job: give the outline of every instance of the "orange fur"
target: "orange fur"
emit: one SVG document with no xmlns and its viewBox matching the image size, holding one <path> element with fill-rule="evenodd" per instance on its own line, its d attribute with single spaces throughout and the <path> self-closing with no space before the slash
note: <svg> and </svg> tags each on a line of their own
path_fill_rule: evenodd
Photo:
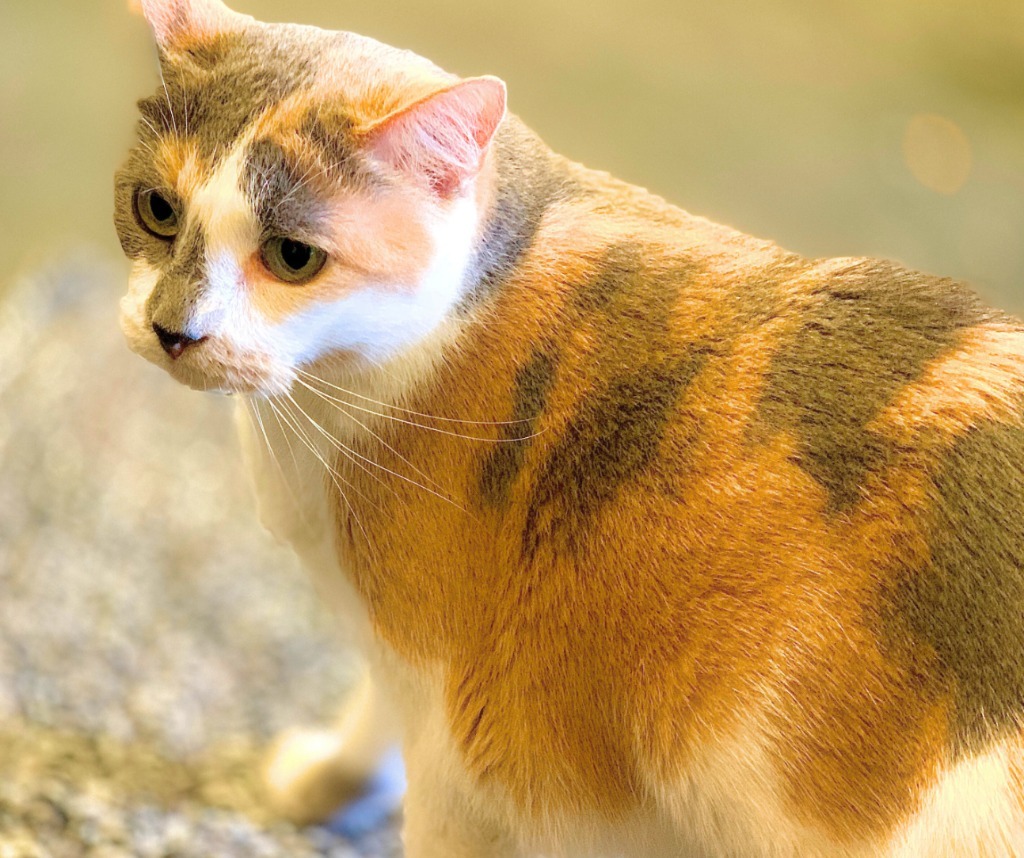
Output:
<svg viewBox="0 0 1024 858">
<path fill-rule="evenodd" d="M 1024 391 L 1024 334 L 1017 328 L 1004 324 L 988 324 L 966 333 L 956 351 L 929 367 L 919 382 L 907 387 L 897 401 L 881 414 L 872 428 L 906 444 L 919 442 L 923 433 L 938 433 L 944 441 L 951 441 L 982 421 L 1015 422 L 1019 416 L 1019 408 Z"/>
<path fill-rule="evenodd" d="M 180 198 L 186 200 L 190 200 L 209 174 L 209 166 L 200 155 L 198 148 L 194 143 L 175 135 L 164 137 L 160 140 L 154 161 L 155 165 L 167 187 L 174 189 Z"/>
<path fill-rule="evenodd" d="M 947 756 L 947 699 L 922 696 L 913 676 L 880 647 L 873 621 L 879 587 L 887 585 L 893 562 L 919 567 L 928 552 L 906 510 L 925 503 L 921 487 L 936 459 L 916 452 L 869 486 L 867 499 L 843 520 L 827 520 L 822 487 L 793 462 L 793 444 L 784 437 L 753 448 L 746 433 L 773 350 L 800 319 L 828 268 L 801 267 L 771 286 L 778 317 L 760 325 L 743 319 L 745 271 L 770 263 L 773 255 L 755 243 L 715 254 L 672 309 L 669 353 L 703 338 L 714 342 L 723 360 L 700 371 L 673 410 L 655 469 L 623 486 L 594 522 L 583 545 L 550 536 L 524 566 L 516 542 L 537 474 L 573 416 L 601 383 L 607 368 L 594 359 L 606 330 L 600 317 L 582 318 L 551 332 L 546 320 L 559 317 L 579 285 L 593 278 L 600 251 L 634 231 L 627 219 L 609 221 L 578 235 L 566 210 L 551 214 L 551 243 L 540 242 L 487 319 L 450 358 L 440 380 L 412 404 L 419 411 L 471 420 L 509 419 L 516 372 L 539 342 L 551 341 L 559 372 L 505 508 L 498 512 L 482 504 L 475 481 L 484 445 L 391 425 L 380 430 L 403 459 L 367 446 L 387 469 L 405 473 L 411 460 L 469 513 L 378 472 L 371 478 L 340 457 L 335 465 L 357 489 L 347 500 L 374 541 L 372 553 L 349 523 L 346 553 L 380 636 L 415 665 L 439 659 L 447 666 L 450 727 L 478 784 L 499 786 L 529 815 L 591 811 L 613 818 L 643 803 L 639 769 L 647 762 L 666 780 L 683 778 L 694 750 L 734 729 L 749 713 L 762 711 L 793 813 L 841 841 L 889 833 L 913 812 Z M 992 400 L 1021 385 L 1019 334 L 983 327 L 964 335 L 962 351 L 939 361 L 876 422 L 881 431 L 905 431 L 895 415 L 922 428 L 942 425 L 942 403 L 968 421 L 1008 414 L 1007 407 L 963 411 L 986 384 Z M 988 366 L 975 383 L 952 394 L 948 377 L 963 377 L 964 366 Z"/>
</svg>

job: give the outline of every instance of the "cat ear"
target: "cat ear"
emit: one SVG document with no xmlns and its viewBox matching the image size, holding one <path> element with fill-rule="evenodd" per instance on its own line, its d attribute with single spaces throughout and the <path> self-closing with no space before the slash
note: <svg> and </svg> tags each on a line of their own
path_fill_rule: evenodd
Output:
<svg viewBox="0 0 1024 858">
<path fill-rule="evenodd" d="M 217 35 L 231 29 L 240 16 L 233 12 L 219 0 L 134 0 L 153 30 L 158 44 L 163 51 L 170 52 L 184 50 L 196 44 L 211 40 Z"/>
<path fill-rule="evenodd" d="M 418 101 L 375 123 L 366 134 L 371 155 L 429 187 L 442 198 L 450 198 L 456 195 L 465 183 L 479 172 L 485 155 L 506 112 L 506 87 L 501 80 L 489 76 L 465 80 Z"/>
</svg>

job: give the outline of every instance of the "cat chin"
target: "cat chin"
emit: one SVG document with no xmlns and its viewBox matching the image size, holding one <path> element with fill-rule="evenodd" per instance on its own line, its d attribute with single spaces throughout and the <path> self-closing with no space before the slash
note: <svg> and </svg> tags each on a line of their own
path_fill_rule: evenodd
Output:
<svg viewBox="0 0 1024 858">
<path fill-rule="evenodd" d="M 176 381 L 194 390 L 223 395 L 241 394 L 268 397 L 283 395 L 289 391 L 294 381 L 294 372 L 276 367 L 269 357 L 257 355 L 235 355 L 235 350 L 229 345 L 216 341 L 205 343 L 173 360 L 166 355 L 151 331 L 141 324 L 129 313 L 122 313 L 121 326 L 129 348 L 136 354 L 163 370 Z"/>
<path fill-rule="evenodd" d="M 244 395 L 259 398 L 271 398 L 283 395 L 290 390 L 290 383 L 279 382 L 271 383 L 249 379 L 235 373 L 229 373 L 221 375 L 211 375 L 176 366 L 169 367 L 165 365 L 164 368 L 174 380 L 196 391 L 225 396 Z"/>
<path fill-rule="evenodd" d="M 221 365 L 209 356 L 197 354 L 185 355 L 175 362 L 165 359 L 155 362 L 167 371 L 174 380 L 196 391 L 224 395 L 246 395 L 260 397 L 273 397 L 286 394 L 290 389 L 294 380 L 292 374 L 284 372 L 261 372 L 250 367 L 241 368 L 229 365 Z"/>
</svg>

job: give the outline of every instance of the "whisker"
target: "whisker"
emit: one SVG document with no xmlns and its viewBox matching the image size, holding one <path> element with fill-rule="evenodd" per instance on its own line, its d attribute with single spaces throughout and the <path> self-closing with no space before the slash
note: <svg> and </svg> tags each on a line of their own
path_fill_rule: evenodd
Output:
<svg viewBox="0 0 1024 858">
<path fill-rule="evenodd" d="M 139 119 L 144 124 L 153 132 L 154 136 L 159 137 L 159 132 L 153 122 L 149 118 L 144 115 L 140 114 Z"/>
<path fill-rule="evenodd" d="M 286 475 L 284 469 L 270 440 L 263 421 L 258 402 L 252 400 L 253 412 L 256 418 L 270 457 L 279 472 L 285 490 L 291 498 L 295 508 L 303 521 L 308 524 L 308 515 L 305 505 L 300 502 L 290 481 Z M 294 462 L 295 456 L 286 433 L 281 425 L 280 419 L 275 415 L 282 435 L 287 443 Z M 296 461 L 296 474 L 298 471 L 298 466 Z"/>
<path fill-rule="evenodd" d="M 264 424 L 263 417 L 260 410 L 260 403 L 256 400 L 250 399 L 249 404 L 253 407 L 250 412 L 247 408 L 250 418 L 254 417 L 261 433 L 269 455 L 280 475 L 283 484 L 295 505 L 304 519 L 306 518 L 304 506 L 299 501 L 285 473 L 284 468 L 270 440 Z M 278 420 L 279 427 L 286 441 L 290 445 L 287 436 Z M 294 462 L 294 453 L 292 455 Z"/>
<path fill-rule="evenodd" d="M 449 490 L 424 472 L 390 444 L 379 434 L 344 408 L 338 406 L 329 399 L 320 391 L 298 380 L 308 390 L 326 402 L 333 404 L 349 419 L 369 434 L 382 445 L 426 480 L 442 491 Z"/>
<path fill-rule="evenodd" d="M 314 165 L 309 167 L 303 175 L 291 189 L 279 200 L 275 204 L 273 210 L 276 212 L 280 207 L 291 199 L 294 195 L 307 186 L 308 182 L 312 180 L 314 172 L 316 171 L 316 166 Z"/>
<path fill-rule="evenodd" d="M 190 105 L 186 89 L 182 89 L 183 103 L 183 114 L 184 134 L 186 138 L 189 136 L 189 107 Z"/>
<path fill-rule="evenodd" d="M 376 474 L 371 471 L 355 457 L 365 458 L 351 450 L 332 435 L 307 413 L 290 394 L 286 394 L 289 401 L 316 430 L 339 452 L 383 486 L 394 492 L 393 488 L 389 486 Z M 293 418 L 298 419 L 292 412 Z"/>
<path fill-rule="evenodd" d="M 271 409 L 282 435 L 287 445 L 297 473 L 299 469 L 298 461 L 294 449 L 291 444 L 291 441 L 279 414 L 272 400 L 266 400 Z"/>
<path fill-rule="evenodd" d="M 321 392 L 325 398 L 336 404 L 378 417 L 440 434 L 465 440 L 496 444 L 509 443 L 516 443 L 532 439 L 543 434 L 544 430 L 533 433 L 529 435 L 512 438 L 484 438 L 460 433 L 409 420 L 372 410 Z"/>
<path fill-rule="evenodd" d="M 284 402 L 278 402 L 274 407 L 279 411 L 291 429 L 295 432 L 296 436 L 327 470 L 332 476 L 342 480 L 350 488 L 357 492 L 366 501 L 372 503 L 372 501 L 364 495 L 348 480 L 326 461 L 323 454 L 317 447 L 314 441 L 303 428 L 296 415 L 288 408 Z"/>
<path fill-rule="evenodd" d="M 363 535 L 369 551 L 375 554 L 375 549 L 360 519 L 346 493 L 339 482 L 339 479 L 365 499 L 365 496 L 333 468 L 331 467 L 297 424 L 290 421 L 295 420 L 294 415 L 289 415 L 282 402 L 280 410 L 272 400 L 267 400 L 278 419 L 283 418 L 296 433 L 296 435 L 323 465 L 338 492 Z"/>
<path fill-rule="evenodd" d="M 297 367 L 296 372 L 316 382 L 320 383 L 341 393 L 402 413 L 438 421 L 463 425 L 486 426 L 502 426 L 515 425 L 532 422 L 531 418 L 503 421 L 477 421 L 465 419 L 443 417 L 416 411 L 374 399 L 331 383 Z"/>
<path fill-rule="evenodd" d="M 355 457 L 391 475 L 451 504 L 461 511 L 466 512 L 464 508 L 449 498 L 412 479 L 389 468 L 353 450 L 328 432 L 306 413 L 290 394 L 287 394 L 288 398 L 310 422 L 317 429 L 341 452 L 349 458 Z M 387 487 L 398 497 L 396 492 L 375 474 L 371 474 L 378 482 Z M 366 473 L 370 473 L 365 466 L 360 465 Z"/>
<path fill-rule="evenodd" d="M 158 69 L 168 108 L 168 114 L 171 121 L 175 136 L 179 136 L 179 133 L 168 89 L 162 67 L 159 67 Z"/>
<path fill-rule="evenodd" d="M 250 400 L 251 409 L 247 407 L 246 412 L 250 418 L 250 422 L 254 428 L 258 427 L 263 439 L 269 455 L 277 467 L 279 472 L 284 480 L 284 471 L 274 451 L 265 428 L 259 409 L 259 405 L 256 401 Z"/>
</svg>

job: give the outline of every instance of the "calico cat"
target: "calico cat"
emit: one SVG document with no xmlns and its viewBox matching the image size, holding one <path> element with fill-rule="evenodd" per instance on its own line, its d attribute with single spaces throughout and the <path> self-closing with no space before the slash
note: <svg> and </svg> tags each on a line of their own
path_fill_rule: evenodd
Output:
<svg viewBox="0 0 1024 858">
<path fill-rule="evenodd" d="M 394 711 L 408 772 L 403 834 L 408 858 L 499 858 L 515 856 L 1024 856 L 1024 327 L 959 284 L 870 259 L 809 260 L 683 212 L 656 197 L 555 155 L 506 109 L 506 87 L 496 78 L 458 79 L 415 56 L 351 34 L 257 22 L 212 0 L 142 0 L 160 48 L 162 86 L 140 104 L 139 142 L 116 177 L 116 225 L 133 269 L 122 322 L 132 348 L 193 388 L 238 394 L 241 428 L 268 527 L 294 544 L 360 641 L 373 674 L 338 733 L 286 745 L 269 772 L 279 798 L 295 814 L 324 812 L 349 779 L 373 768 Z"/>
</svg>

